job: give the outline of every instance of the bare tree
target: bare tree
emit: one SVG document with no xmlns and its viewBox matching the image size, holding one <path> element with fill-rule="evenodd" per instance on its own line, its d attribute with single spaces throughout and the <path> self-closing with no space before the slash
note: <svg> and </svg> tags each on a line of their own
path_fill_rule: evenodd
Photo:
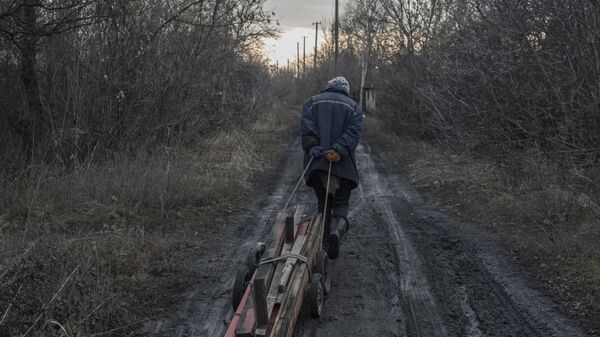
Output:
<svg viewBox="0 0 600 337">
<path fill-rule="evenodd" d="M 163 141 L 185 141 L 199 137 L 219 124 L 240 122 L 253 107 L 262 77 L 269 70 L 258 52 L 261 39 L 275 33 L 271 13 L 262 9 L 264 1 L 248 0 L 239 1 L 227 0 L 106 1 L 88 0 L 11 0 L 0 4 L 0 55 L 5 56 L 2 70 L 10 73 L 15 66 L 19 69 L 19 83 L 8 77 L 2 84 L 11 95 L 4 98 L 8 105 L 2 114 L 11 128 L 7 139 L 21 138 L 23 147 L 29 152 L 36 147 L 47 158 L 57 158 L 66 163 L 73 158 L 81 159 L 92 153 L 108 153 L 113 149 L 124 150 Z"/>
</svg>

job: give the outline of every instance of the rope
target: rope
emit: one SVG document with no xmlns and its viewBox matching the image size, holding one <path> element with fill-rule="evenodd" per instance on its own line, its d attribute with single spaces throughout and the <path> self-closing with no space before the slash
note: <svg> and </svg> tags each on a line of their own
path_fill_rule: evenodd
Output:
<svg viewBox="0 0 600 337">
<path fill-rule="evenodd" d="M 332 166 L 332 162 L 330 160 L 329 165 L 328 174 L 327 178 L 326 191 L 326 195 L 324 204 L 324 208 L 323 213 L 324 217 L 323 221 L 326 221 L 327 215 L 327 208 L 329 192 L 330 182 Z"/>
<path fill-rule="evenodd" d="M 267 259 L 262 260 L 258 263 L 259 267 L 260 265 L 269 264 L 283 260 L 287 260 L 289 258 L 295 258 L 300 261 L 308 265 L 309 259 L 308 261 L 308 257 L 302 255 L 289 253 L 283 255 Z"/>
<path fill-rule="evenodd" d="M 289 204 L 291 201 L 302 181 L 305 175 L 314 159 L 312 156 L 309 162 L 304 170 L 293 191 L 286 203 L 284 207 L 281 212 L 285 211 L 289 205 Z"/>
<path fill-rule="evenodd" d="M 284 207 L 280 213 L 286 210 L 295 194 L 303 179 L 310 166 L 314 159 L 312 156 L 309 162 L 303 172 L 295 187 L 287 201 Z M 327 208 L 329 195 L 330 179 L 331 177 L 332 163 L 330 160 L 329 165 L 328 174 L 327 178 L 326 191 L 323 214 L 323 220 L 321 221 L 326 221 L 327 217 Z M 325 230 L 325 226 L 323 226 L 323 231 Z M 324 232 L 323 235 L 327 235 Z"/>
<path fill-rule="evenodd" d="M 324 238 L 327 233 L 325 233 L 325 223 L 327 220 L 327 208 L 329 193 L 330 181 L 331 175 L 332 163 L 330 160 L 329 165 L 328 174 L 327 178 L 326 193 L 324 205 L 323 214 L 323 220 L 322 218 L 323 224 L 322 229 L 323 233 L 322 234 L 322 238 Z"/>
<path fill-rule="evenodd" d="M 312 156 L 309 162 L 300 177 L 295 187 L 287 201 L 281 212 L 285 211 L 289 205 L 289 204 L 297 191 L 306 173 L 310 167 L 314 159 Z M 332 166 L 332 162 L 329 162 L 328 176 L 327 179 L 326 194 L 324 212 L 326 211 L 327 204 L 328 200 L 329 190 L 330 181 Z"/>
</svg>

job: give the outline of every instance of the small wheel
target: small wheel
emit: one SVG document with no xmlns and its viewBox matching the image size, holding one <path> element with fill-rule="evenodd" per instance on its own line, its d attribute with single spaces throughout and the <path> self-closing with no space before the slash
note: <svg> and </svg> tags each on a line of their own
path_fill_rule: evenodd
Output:
<svg viewBox="0 0 600 337">
<path fill-rule="evenodd" d="M 248 268 L 245 264 L 242 264 L 237 271 L 234 282 L 233 287 L 232 295 L 232 299 L 233 311 L 237 310 L 238 307 L 251 280 L 252 276 Z"/>
<path fill-rule="evenodd" d="M 312 276 L 308 291 L 308 303 L 311 315 L 315 318 L 319 318 L 322 313 L 324 301 L 324 293 L 322 275 L 318 273 L 314 273 Z"/>
<path fill-rule="evenodd" d="M 317 273 L 322 275 L 325 294 L 326 295 L 328 294 L 331 288 L 330 268 L 329 261 L 329 257 L 326 251 L 320 250 L 317 254 L 315 264 L 313 267 L 313 273 Z"/>
</svg>

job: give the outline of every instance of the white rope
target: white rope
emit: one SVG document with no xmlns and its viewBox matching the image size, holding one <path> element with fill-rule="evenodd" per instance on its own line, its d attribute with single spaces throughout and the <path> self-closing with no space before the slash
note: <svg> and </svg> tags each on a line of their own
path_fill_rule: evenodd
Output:
<svg viewBox="0 0 600 337">
<path fill-rule="evenodd" d="M 309 162 L 304 170 L 293 191 L 282 210 L 282 212 L 286 210 L 293 197 L 297 191 L 297 190 L 301 183 L 305 175 L 314 159 L 312 156 Z"/>
<path fill-rule="evenodd" d="M 327 215 L 327 208 L 329 192 L 330 181 L 332 165 L 332 163 L 330 160 L 329 165 L 328 174 L 327 178 L 326 193 L 324 205 L 324 209 L 323 211 L 324 217 L 323 221 L 326 221 Z"/>
<path fill-rule="evenodd" d="M 289 204 L 294 196 L 304 177 L 314 159 L 314 155 L 310 160 L 303 172 L 295 187 L 281 212 L 285 211 L 289 205 Z M 326 188 L 326 193 L 323 212 L 323 221 L 326 221 L 327 213 L 327 209 L 329 193 L 330 182 L 332 166 L 332 162 L 330 160 L 329 165 Z M 324 230 L 324 225 L 323 228 Z"/>
</svg>

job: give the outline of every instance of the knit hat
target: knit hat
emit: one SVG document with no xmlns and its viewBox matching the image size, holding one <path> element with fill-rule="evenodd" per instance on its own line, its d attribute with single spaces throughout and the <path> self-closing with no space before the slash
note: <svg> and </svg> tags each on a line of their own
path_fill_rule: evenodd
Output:
<svg viewBox="0 0 600 337">
<path fill-rule="evenodd" d="M 339 89 L 345 91 L 348 95 L 350 92 L 350 85 L 346 78 L 340 76 L 335 78 L 334 78 L 328 82 L 328 89 L 332 88 Z"/>
</svg>

